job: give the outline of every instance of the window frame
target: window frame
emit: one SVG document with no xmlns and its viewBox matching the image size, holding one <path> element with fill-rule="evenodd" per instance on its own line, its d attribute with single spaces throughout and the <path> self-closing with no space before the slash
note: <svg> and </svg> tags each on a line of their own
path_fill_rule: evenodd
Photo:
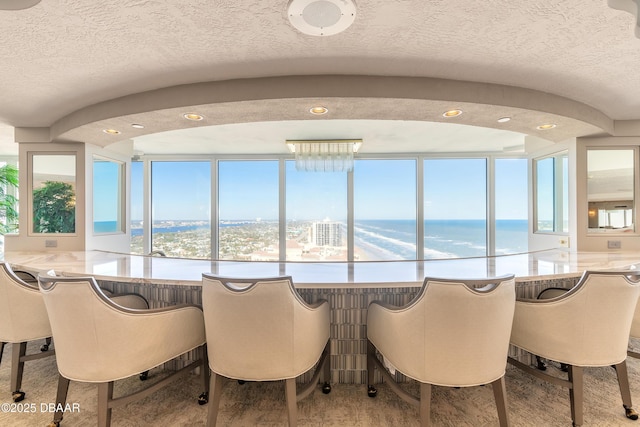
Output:
<svg viewBox="0 0 640 427">
<path fill-rule="evenodd" d="M 150 246 L 151 238 L 150 220 L 151 198 L 151 163 L 157 161 L 209 161 L 211 165 L 211 243 L 212 261 L 219 258 L 217 225 L 219 221 L 218 178 L 218 161 L 235 160 L 241 161 L 262 160 L 277 160 L 279 164 L 279 262 L 285 262 L 286 252 L 286 161 L 294 159 L 292 155 L 247 154 L 249 155 L 217 154 L 200 156 L 147 155 L 135 160 L 143 162 L 144 188 L 143 192 L 145 197 L 143 208 L 144 223 L 143 238 L 146 245 Z M 487 242 L 486 257 L 495 256 L 495 159 L 524 159 L 528 157 L 523 153 L 508 154 L 496 153 L 395 153 L 393 154 L 359 154 L 355 160 L 392 160 L 399 159 L 416 161 L 416 229 L 416 260 L 421 262 L 424 258 L 424 190 L 423 186 L 424 172 L 424 160 L 441 158 L 448 159 L 485 159 L 486 163 L 487 208 L 486 223 Z M 354 259 L 354 187 L 353 172 L 348 172 L 347 177 L 347 241 L 348 247 L 347 262 L 359 262 Z M 533 218 L 527 218 L 530 223 Z"/>
</svg>

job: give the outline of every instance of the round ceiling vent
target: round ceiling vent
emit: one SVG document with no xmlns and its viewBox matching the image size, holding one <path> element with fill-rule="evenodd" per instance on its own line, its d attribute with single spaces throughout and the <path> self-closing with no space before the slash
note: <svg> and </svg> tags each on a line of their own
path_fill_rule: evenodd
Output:
<svg viewBox="0 0 640 427">
<path fill-rule="evenodd" d="M 356 13 L 356 7 L 353 0 L 291 0 L 288 7 L 289 20 L 294 27 L 301 32 L 308 35 L 321 36 L 327 36 L 336 34 L 345 30 L 354 22 Z"/>
<path fill-rule="evenodd" d="M 34 6 L 42 0 L 0 0 L 0 10 L 21 10 L 29 8 Z"/>
</svg>

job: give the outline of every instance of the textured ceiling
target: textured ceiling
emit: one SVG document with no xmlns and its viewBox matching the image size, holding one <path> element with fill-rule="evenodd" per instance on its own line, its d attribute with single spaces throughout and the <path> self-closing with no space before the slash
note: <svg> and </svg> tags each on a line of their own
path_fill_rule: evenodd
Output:
<svg viewBox="0 0 640 427">
<path fill-rule="evenodd" d="M 640 40 L 634 36 L 636 18 L 627 12 L 611 8 L 602 0 L 487 0 L 475 3 L 464 0 L 359 0 L 355 23 L 344 32 L 330 37 L 305 36 L 291 27 L 287 18 L 287 0 L 191 0 L 108 0 L 96 2 L 77 0 L 43 0 L 33 8 L 20 11 L 0 11 L 0 143 L 6 143 L 12 127 L 54 127 L 62 121 L 78 123 L 65 131 L 88 125 L 100 126 L 106 117 L 91 118 L 87 107 L 143 92 L 186 84 L 266 77 L 336 75 L 433 78 L 487 84 L 497 92 L 507 85 L 572 101 L 600 123 L 610 119 L 612 130 L 619 123 L 640 120 Z M 571 118 L 574 136 L 604 129 L 583 116 Z M 252 121 L 246 103 L 224 111 L 231 114 L 223 124 Z M 495 117 L 478 115 L 460 123 L 495 127 Z M 333 119 L 379 117 L 379 114 L 339 114 L 334 111 Z M 313 96 L 299 98 L 308 101 L 323 101 L 321 87 Z M 91 134 L 78 132 L 77 137 L 92 143 Z M 528 109 L 526 98 L 521 98 L 516 108 Z M 542 116 L 527 118 L 530 129 Z M 269 121 L 278 120 L 278 110 L 271 110 Z M 567 109 L 554 112 L 563 117 L 570 115 Z M 144 114 L 158 108 L 148 104 Z M 526 126 L 512 128 L 524 134 Z M 354 128 L 367 124 L 354 122 Z M 261 114 L 256 121 L 267 121 Z M 144 133 L 155 132 L 148 126 Z"/>
</svg>

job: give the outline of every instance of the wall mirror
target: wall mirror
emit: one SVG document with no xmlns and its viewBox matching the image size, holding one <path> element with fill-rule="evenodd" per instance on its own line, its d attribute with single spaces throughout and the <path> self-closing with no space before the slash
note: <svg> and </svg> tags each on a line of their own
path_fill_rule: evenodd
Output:
<svg viewBox="0 0 640 427">
<path fill-rule="evenodd" d="M 587 189 L 588 211 L 588 229 L 590 233 L 617 233 L 634 231 L 634 211 L 635 153 L 633 149 L 588 149 L 587 154 Z"/>
<path fill-rule="evenodd" d="M 38 154 L 32 156 L 32 181 L 31 192 L 33 233 L 76 233 L 76 156 L 72 154 Z"/>
</svg>

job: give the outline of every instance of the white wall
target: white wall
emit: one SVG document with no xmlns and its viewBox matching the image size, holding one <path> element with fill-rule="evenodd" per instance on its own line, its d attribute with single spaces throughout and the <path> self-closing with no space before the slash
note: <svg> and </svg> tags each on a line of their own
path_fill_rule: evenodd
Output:
<svg viewBox="0 0 640 427">
<path fill-rule="evenodd" d="M 20 143 L 19 152 L 19 220 L 20 227 L 19 234 L 5 235 L 5 251 L 54 250 L 64 250 L 68 251 L 85 249 L 85 174 L 85 144 L 77 143 Z M 75 154 L 76 158 L 76 232 L 67 234 L 37 234 L 32 232 L 31 225 L 31 217 L 32 209 L 30 195 L 32 191 L 32 182 L 30 158 L 34 153 L 41 154 Z"/>
<path fill-rule="evenodd" d="M 85 222 L 87 226 L 85 237 L 85 250 L 103 250 L 127 253 L 130 252 L 130 199 L 129 195 L 130 189 L 130 179 L 131 157 L 133 153 L 133 141 L 126 141 L 103 148 L 87 144 L 86 145 L 85 168 L 86 172 L 86 189 L 85 198 L 86 202 L 85 213 Z M 123 204 L 126 211 L 123 217 L 125 232 L 118 232 L 106 234 L 95 234 L 93 228 L 93 222 L 94 214 L 93 209 L 95 197 L 100 197 L 100 194 L 95 194 L 93 190 L 93 161 L 95 155 L 108 159 L 124 163 L 125 170 Z"/>
<path fill-rule="evenodd" d="M 638 206 L 640 205 L 639 162 L 637 152 L 634 161 L 635 165 L 634 198 L 635 231 L 598 233 L 588 232 L 587 170 L 587 149 L 592 148 L 638 148 L 640 144 L 640 137 L 601 137 L 597 138 L 577 138 L 577 157 L 576 178 L 578 183 L 576 200 L 577 208 L 577 216 L 576 221 L 578 232 L 577 249 L 581 251 L 605 251 L 613 253 L 626 250 L 640 250 L 640 229 L 638 221 Z M 620 242 L 620 249 L 611 249 L 607 246 L 609 241 Z"/>
<path fill-rule="evenodd" d="M 130 161 L 133 149 L 131 140 L 104 148 L 89 144 L 75 143 L 20 143 L 19 156 L 19 219 L 20 227 L 19 234 L 5 235 L 5 251 L 27 251 L 32 250 L 69 251 L 102 250 L 122 252 L 130 252 L 130 209 L 129 205 L 130 177 Z M 76 232 L 68 234 L 36 234 L 31 231 L 31 215 L 32 209 L 29 195 L 32 191 L 32 182 L 30 158 L 34 154 L 56 154 L 67 153 L 76 155 Z M 124 205 L 126 210 L 123 220 L 125 224 L 125 232 L 102 234 L 95 234 L 93 230 L 93 198 L 101 196 L 93 194 L 93 162 L 95 155 L 125 163 L 125 184 Z"/>
<path fill-rule="evenodd" d="M 534 251 L 550 249 L 565 248 L 568 250 L 576 250 L 577 229 L 575 220 L 576 216 L 576 205 L 575 201 L 576 187 L 576 177 L 574 173 L 576 165 L 576 140 L 572 139 L 558 143 L 553 143 L 533 137 L 527 136 L 525 140 L 525 144 L 529 159 L 529 239 L 529 251 Z M 569 233 L 538 232 L 534 232 L 535 225 L 535 188 L 533 162 L 536 159 L 542 158 L 561 153 L 567 151 L 569 164 L 569 181 L 568 185 L 569 197 Z"/>
</svg>

